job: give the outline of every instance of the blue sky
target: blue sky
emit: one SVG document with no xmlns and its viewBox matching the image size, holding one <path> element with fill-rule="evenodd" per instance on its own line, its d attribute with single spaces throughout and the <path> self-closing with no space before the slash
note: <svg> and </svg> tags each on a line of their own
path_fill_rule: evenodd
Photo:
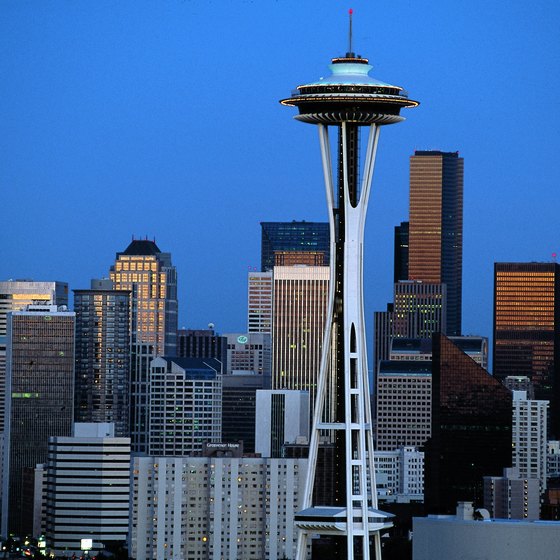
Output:
<svg viewBox="0 0 560 560">
<path fill-rule="evenodd" d="M 545 0 L 533 4 L 516 0 L 454 2 L 409 0 L 341 2 L 329 1 L 228 2 L 116 0 L 48 1 L 4 0 L 0 5 L 0 185 L 2 204 L 0 279 L 68 280 L 71 289 L 88 287 L 90 278 L 106 276 L 116 252 L 124 249 L 133 236 L 155 238 L 161 250 L 171 252 L 179 273 L 180 325 L 199 329 L 212 321 L 222 333 L 246 328 L 246 283 L 248 267 L 259 267 L 260 221 L 326 220 L 326 209 L 316 128 L 292 120 L 293 111 L 277 103 L 295 86 L 325 76 L 330 59 L 347 51 L 347 8 L 354 8 L 354 46 L 374 65 L 373 77 L 405 87 L 422 106 L 406 112 L 406 122 L 382 130 L 367 225 L 365 275 L 367 314 L 383 309 L 392 296 L 393 226 L 408 218 L 408 158 L 415 149 L 458 150 L 465 160 L 464 231 L 464 333 L 491 335 L 494 261 L 548 261 L 560 248 L 558 215 L 560 164 L 560 117 L 556 100 L 560 84 L 560 52 L 557 23 L 560 19 L 560 2 Z"/>
</svg>

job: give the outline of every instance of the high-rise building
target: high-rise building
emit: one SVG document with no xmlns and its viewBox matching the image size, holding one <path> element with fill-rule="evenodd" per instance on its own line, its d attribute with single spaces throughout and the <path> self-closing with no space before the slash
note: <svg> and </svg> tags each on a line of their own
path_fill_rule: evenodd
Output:
<svg viewBox="0 0 560 560">
<path fill-rule="evenodd" d="M 174 560 L 253 560 L 293 558 L 296 548 L 297 532 L 294 526 L 294 516 L 301 506 L 307 459 L 172 457 L 134 456 L 132 467 L 132 490 L 129 547 L 130 555 L 137 560 L 167 559 Z"/>
<path fill-rule="evenodd" d="M 292 267 L 274 267 L 274 298 L 272 352 L 272 389 L 290 389 L 310 392 L 311 409 L 314 406 L 321 360 L 324 331 L 327 319 L 330 269 L 325 267 L 292 266 Z"/>
<path fill-rule="evenodd" d="M 153 240 L 133 240 L 125 250 L 116 254 L 115 264 L 111 267 L 110 276 L 116 290 L 131 291 L 132 329 L 133 343 L 143 343 L 153 345 L 156 355 L 175 355 L 176 347 L 178 310 L 177 293 L 177 277 L 176 268 L 172 265 L 170 253 L 162 253 Z"/>
<path fill-rule="evenodd" d="M 130 439 L 126 437 L 114 437 L 114 425 L 107 423 L 76 423 L 73 437 L 50 437 L 48 444 L 48 458 L 46 466 L 46 532 L 47 546 L 53 554 L 65 557 L 83 555 L 82 539 L 87 538 L 92 540 L 90 551 L 92 556 L 104 548 L 104 543 L 111 541 L 126 541 L 128 534 L 130 487 Z"/>
<path fill-rule="evenodd" d="M 392 342 L 396 338 L 416 339 L 429 338 L 436 332 L 447 333 L 447 323 L 446 300 L 447 288 L 445 284 L 439 283 L 430 283 L 419 281 L 400 281 L 394 284 L 394 303 L 388 305 L 386 312 L 375 312 L 374 351 L 374 361 L 377 367 L 380 360 L 388 360 Z"/>
<path fill-rule="evenodd" d="M 294 221 L 290 222 L 261 222 L 261 272 L 271 271 L 276 264 L 275 253 L 283 254 L 278 265 L 282 265 L 282 260 L 287 267 L 294 264 L 310 264 L 317 265 L 317 257 L 321 260 L 319 264 L 328 266 L 330 258 L 330 241 L 329 224 L 321 222 Z M 293 259 L 290 259 L 289 252 L 301 253 Z M 312 259 L 312 263 L 307 259 Z"/>
<path fill-rule="evenodd" d="M 282 449 L 285 443 L 294 444 L 298 438 L 303 437 L 307 443 L 309 436 L 309 395 L 308 391 L 283 390 L 262 390 L 257 391 L 255 451 L 265 457 L 273 457 L 278 458 L 282 457 Z"/>
<path fill-rule="evenodd" d="M 5 402 L 6 347 L 7 317 L 9 312 L 25 310 L 28 305 L 39 304 L 47 304 L 61 306 L 68 305 L 68 284 L 64 282 L 38 282 L 30 280 L 10 280 L 0 282 L 0 432 L 4 431 Z"/>
<path fill-rule="evenodd" d="M 431 412 L 432 366 L 431 361 L 420 360 L 410 361 L 396 360 L 398 361 L 381 361 L 378 369 L 376 394 L 377 440 L 376 449 L 382 451 L 392 451 L 402 446 L 422 447 L 431 434 Z"/>
<path fill-rule="evenodd" d="M 202 451 L 203 444 L 209 442 L 219 442 L 221 438 L 222 398 L 222 365 L 218 360 L 211 358 L 174 358 L 158 357 L 151 362 L 149 388 L 149 432 L 148 449 L 151 456 L 185 456 Z"/>
<path fill-rule="evenodd" d="M 500 476 L 504 468 L 511 466 L 512 424 L 512 393 L 441 333 L 433 336 L 432 383 L 432 418 L 431 437 L 425 445 L 426 474 L 425 479 L 425 503 L 429 513 L 445 514 L 454 511 L 457 501 L 472 501 L 482 506 L 482 480 L 484 476 Z"/>
<path fill-rule="evenodd" d="M 115 290 L 131 291 L 131 343 L 130 384 L 130 433 L 132 449 L 137 452 L 147 452 L 148 424 L 147 420 L 148 404 L 148 389 L 149 363 L 157 355 L 176 355 L 178 307 L 177 294 L 177 272 L 171 261 L 170 253 L 162 253 L 154 241 L 133 239 L 125 250 L 116 254 L 116 260 L 110 271 L 110 277 Z"/>
<path fill-rule="evenodd" d="M 75 392 L 74 396 L 75 408 L 75 421 L 80 422 L 105 422 L 114 423 L 116 437 L 127 437 L 130 432 L 129 418 L 130 380 L 130 292 L 121 290 L 113 290 L 111 281 L 92 280 L 90 290 L 74 290 L 74 310 L 76 314 L 76 351 Z"/>
<path fill-rule="evenodd" d="M 525 391 L 513 391 L 512 454 L 512 463 L 521 478 L 538 478 L 542 492 L 546 488 L 547 482 L 547 417 L 548 401 L 528 399 Z"/>
<path fill-rule="evenodd" d="M 540 513 L 540 488 L 538 479 L 525 476 L 520 474 L 517 468 L 504 468 L 503 476 L 484 477 L 484 508 L 488 510 L 492 518 L 509 519 L 538 520 Z"/>
<path fill-rule="evenodd" d="M 6 408 L 2 505 L 2 534 L 13 532 L 19 535 L 31 534 L 33 524 L 33 508 L 23 507 L 23 470 L 45 462 L 47 458 L 48 438 L 52 436 L 67 436 L 71 434 L 73 418 L 74 368 L 75 363 L 74 346 L 75 314 L 52 305 L 28 306 L 26 311 L 13 312 L 8 315 L 7 345 Z"/>
<path fill-rule="evenodd" d="M 432 283 L 444 283 L 447 288 L 447 335 L 461 335 L 462 295 L 463 169 L 463 158 L 459 157 L 458 152 L 424 151 L 417 151 L 410 158 L 409 258 L 408 263 L 409 279 Z"/>
<path fill-rule="evenodd" d="M 262 376 L 266 379 L 266 383 L 270 383 L 271 369 L 271 338 L 270 334 L 262 333 L 228 333 L 223 335 L 227 341 L 227 357 L 225 375 L 254 373 L 255 375 Z"/>
<path fill-rule="evenodd" d="M 375 451 L 375 463 L 378 497 L 384 502 L 423 502 L 424 484 L 424 453 L 411 446 L 402 446 L 392 451 Z"/>
<path fill-rule="evenodd" d="M 212 327 L 207 329 L 180 329 L 177 334 L 177 357 L 188 358 L 212 358 L 218 360 L 222 365 L 222 370 L 225 374 L 228 368 L 227 361 L 228 354 L 227 349 L 228 342 L 226 336 L 218 335 Z"/>
<path fill-rule="evenodd" d="M 317 391 L 317 401 L 310 444 L 308 481 L 304 497 L 304 509 L 295 519 L 300 531 L 297 559 L 303 560 L 306 552 L 308 535 L 313 532 L 330 539 L 329 549 L 333 556 L 353 560 L 356 556 L 368 560 L 373 554 L 378 559 L 381 554 L 380 530 L 391 526 L 390 516 L 378 510 L 375 484 L 374 455 L 363 303 L 363 251 L 364 227 L 380 127 L 402 121 L 400 108 L 417 106 L 418 102 L 410 100 L 402 88 L 379 81 L 369 75 L 372 68 L 367 60 L 352 52 L 350 31 L 350 46 L 345 56 L 332 59 L 331 75 L 314 82 L 299 86 L 282 104 L 299 108 L 298 120 L 318 126 L 325 182 L 330 231 L 333 236 L 331 258 L 331 284 L 321 365 Z M 332 505 L 327 508 L 316 507 L 313 501 L 313 488 L 319 437 L 324 435 L 329 432 L 335 447 L 335 472 L 338 483 Z M 332 151 L 329 139 L 329 125 L 337 131 L 337 147 Z M 338 163 L 333 167 L 332 154 L 338 154 Z M 360 151 L 364 157 L 363 170 L 359 164 Z M 321 411 L 333 413 L 326 417 L 321 415 Z M 328 404 L 330 391 L 332 409 Z"/>
<path fill-rule="evenodd" d="M 273 293 L 273 282 L 272 271 L 267 272 L 249 272 L 248 277 L 248 333 L 272 333 Z"/>
<path fill-rule="evenodd" d="M 535 398 L 539 400 L 549 400 L 550 407 L 549 439 L 560 439 L 560 265 L 556 263 L 495 263 L 495 270 L 493 372 L 497 379 L 503 380 L 508 376 L 527 376 L 533 384 Z"/>
<path fill-rule="evenodd" d="M 244 452 L 248 454 L 255 452 L 256 399 L 257 390 L 266 389 L 264 382 L 265 378 L 261 375 L 239 373 L 232 375 L 223 375 L 222 380 L 222 442 L 237 442 L 242 441 Z"/>
<path fill-rule="evenodd" d="M 395 226 L 394 235 L 394 283 L 410 279 L 409 278 L 408 270 L 409 252 L 409 222 L 401 222 L 400 226 Z"/>
</svg>

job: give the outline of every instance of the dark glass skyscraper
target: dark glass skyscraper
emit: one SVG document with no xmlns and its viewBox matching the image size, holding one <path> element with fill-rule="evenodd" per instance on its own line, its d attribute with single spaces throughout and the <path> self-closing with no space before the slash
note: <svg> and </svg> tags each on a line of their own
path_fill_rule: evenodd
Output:
<svg viewBox="0 0 560 560">
<path fill-rule="evenodd" d="M 483 476 L 501 476 L 503 468 L 511 466 L 512 458 L 512 393 L 444 335 L 437 334 L 433 336 L 432 354 L 432 435 L 425 448 L 426 457 L 425 470 L 425 505 L 428 513 L 449 514 L 454 512 L 458 501 L 472 501 L 481 506 L 483 502 Z"/>
<path fill-rule="evenodd" d="M 110 280 L 100 281 L 93 280 L 90 290 L 74 290 L 74 308 L 76 315 L 76 355 L 75 418 L 77 422 L 106 422 L 115 423 L 115 437 L 126 437 L 130 434 L 129 419 L 130 375 L 130 291 L 113 290 Z"/>
<path fill-rule="evenodd" d="M 14 312 L 8 316 L 7 337 L 7 347 L 6 410 L 2 504 L 2 534 L 6 535 L 10 532 L 20 535 L 32 534 L 33 522 L 33 510 L 23 504 L 24 491 L 23 476 L 25 468 L 34 468 L 36 464 L 46 462 L 49 436 L 70 436 L 73 422 L 74 353 L 75 313 L 66 311 L 58 311 L 56 305 L 29 306 L 27 311 Z"/>
<path fill-rule="evenodd" d="M 329 224 L 321 222 L 291 221 L 293 222 L 261 222 L 262 233 L 261 244 L 261 270 L 265 272 L 272 269 L 276 264 L 291 265 L 289 264 L 329 265 L 330 259 L 330 243 Z M 290 252 L 307 253 L 315 253 L 315 258 L 310 262 L 308 255 L 301 255 L 302 262 L 293 262 L 286 253 Z M 281 257 L 281 262 L 276 263 L 275 253 L 284 253 Z M 323 262 L 318 262 L 318 257 Z"/>
<path fill-rule="evenodd" d="M 463 168 L 463 158 L 459 157 L 458 152 L 416 151 L 410 159 L 410 202 L 408 279 L 434 283 L 445 283 L 447 287 L 447 335 L 461 335 L 462 297 Z"/>
<path fill-rule="evenodd" d="M 400 226 L 395 226 L 394 237 L 394 283 L 402 281 L 408 280 L 409 242 L 409 222 L 401 222 Z"/>
<path fill-rule="evenodd" d="M 549 433 L 555 439 L 560 438 L 560 265 L 556 263 L 495 263 L 494 328 L 493 369 L 495 377 L 502 381 L 508 376 L 524 376 L 529 378 L 532 383 L 536 400 L 550 400 L 550 414 Z"/>
</svg>

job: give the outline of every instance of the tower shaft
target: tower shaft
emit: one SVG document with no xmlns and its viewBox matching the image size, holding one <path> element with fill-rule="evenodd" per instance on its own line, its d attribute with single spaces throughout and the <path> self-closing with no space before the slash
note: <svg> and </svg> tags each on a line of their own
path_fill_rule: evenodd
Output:
<svg viewBox="0 0 560 560">
<path fill-rule="evenodd" d="M 302 511 L 295 522 L 302 530 L 298 547 L 298 560 L 304 559 L 308 532 L 333 537 L 333 549 L 338 558 L 380 558 L 380 529 L 389 526 L 383 514 L 377 510 L 373 460 L 373 444 L 366 351 L 363 300 L 363 244 L 365 220 L 380 127 L 376 124 L 370 124 L 361 183 L 359 183 L 358 126 L 345 121 L 338 125 L 338 169 L 336 186 L 333 177 L 328 125 L 318 124 L 319 131 L 331 236 L 331 276 L 328 311 L 315 413 L 310 446 L 309 470 Z M 319 439 L 328 433 L 335 444 L 335 463 L 336 489 L 332 507 L 313 506 L 312 499 Z M 375 557 L 370 548 L 370 538 L 374 541 Z"/>
</svg>

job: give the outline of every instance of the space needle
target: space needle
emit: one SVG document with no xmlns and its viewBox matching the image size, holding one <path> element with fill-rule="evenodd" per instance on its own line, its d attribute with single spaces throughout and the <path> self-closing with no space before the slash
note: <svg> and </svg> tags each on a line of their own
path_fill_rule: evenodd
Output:
<svg viewBox="0 0 560 560">
<path fill-rule="evenodd" d="M 350 13 L 349 49 L 345 56 L 332 59 L 330 76 L 308 84 L 298 86 L 289 98 L 279 101 L 284 105 L 296 107 L 299 112 L 295 119 L 318 126 L 330 226 L 331 254 L 329 300 L 309 452 L 308 470 L 303 499 L 303 509 L 296 515 L 295 524 L 299 530 L 297 560 L 306 559 L 310 534 L 330 538 L 333 557 L 344 559 L 381 560 L 381 531 L 392 526 L 391 515 L 378 510 L 375 477 L 373 440 L 363 304 L 363 241 L 367 207 L 371 186 L 380 127 L 402 121 L 400 109 L 418 106 L 418 102 L 409 99 L 403 88 L 385 83 L 369 75 L 372 68 L 367 59 L 352 52 L 352 9 Z M 334 503 L 327 505 L 312 503 L 319 442 L 326 438 L 335 445 L 335 488 Z M 330 148 L 329 127 L 335 127 L 337 132 L 336 146 Z M 333 168 L 333 149 L 338 164 Z M 363 134 L 363 148 L 360 142 L 361 130 Z"/>
</svg>

